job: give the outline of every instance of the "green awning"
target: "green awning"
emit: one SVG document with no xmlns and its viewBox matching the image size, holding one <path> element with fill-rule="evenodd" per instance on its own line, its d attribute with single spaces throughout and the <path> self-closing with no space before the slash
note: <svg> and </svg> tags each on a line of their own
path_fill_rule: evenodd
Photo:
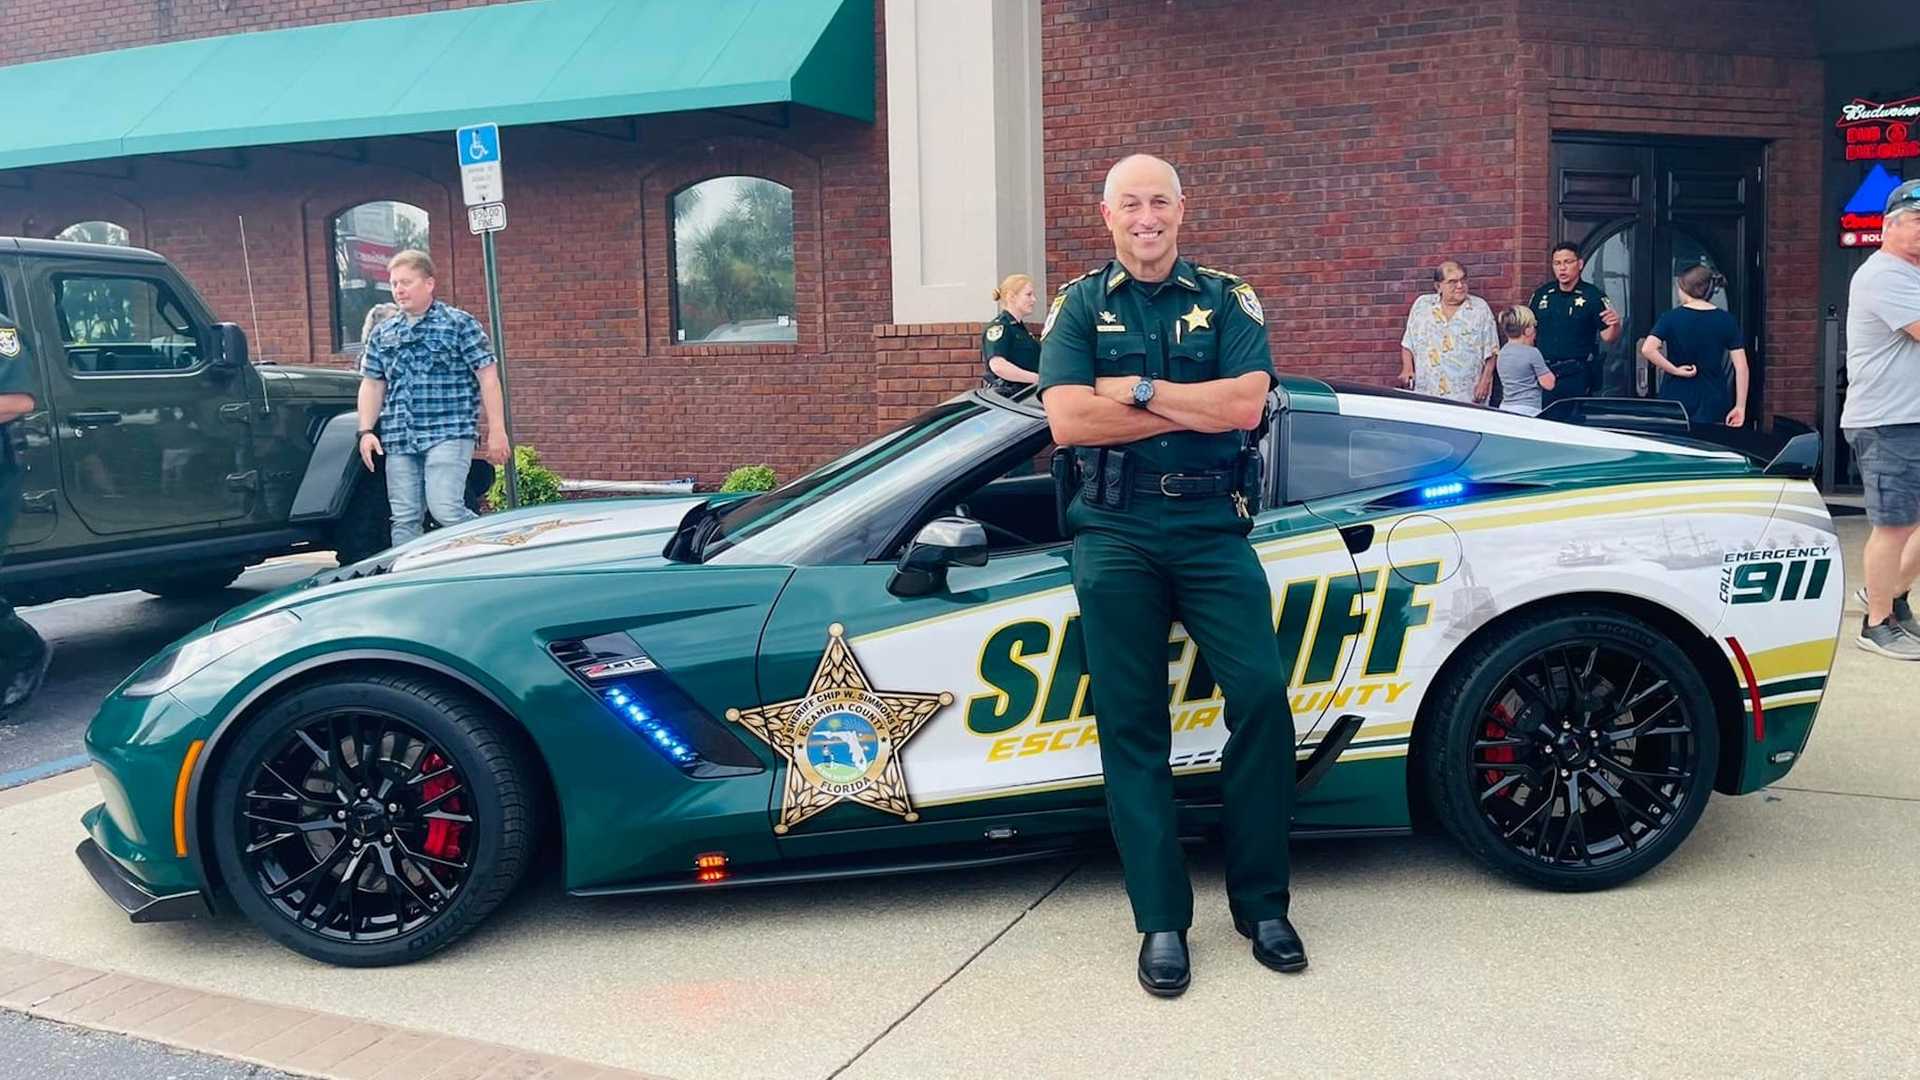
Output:
<svg viewBox="0 0 1920 1080">
<path fill-rule="evenodd" d="M 444 131 L 469 123 L 531 124 L 777 103 L 802 105 L 871 122 L 874 116 L 874 0 L 530 0 L 440 12 L 275 30 L 112 51 L 0 68 L 0 169 L 128 156 Z"/>
</svg>

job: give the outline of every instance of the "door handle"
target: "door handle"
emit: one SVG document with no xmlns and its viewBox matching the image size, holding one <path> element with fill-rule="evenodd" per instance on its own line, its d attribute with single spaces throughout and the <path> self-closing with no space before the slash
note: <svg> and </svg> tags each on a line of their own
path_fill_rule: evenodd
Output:
<svg viewBox="0 0 1920 1080">
<path fill-rule="evenodd" d="M 252 419 L 251 414 L 251 407 L 249 402 L 234 402 L 222 404 L 219 408 L 219 416 L 223 421 L 239 423 L 250 423 Z"/>
<path fill-rule="evenodd" d="M 21 513 L 51 514 L 56 512 L 56 506 L 54 500 L 55 492 L 50 490 L 23 493 L 21 497 L 22 506 Z"/>
<path fill-rule="evenodd" d="M 93 427 L 120 424 L 123 415 L 118 411 L 106 410 L 82 411 L 69 413 L 67 418 L 74 427 Z"/>
</svg>

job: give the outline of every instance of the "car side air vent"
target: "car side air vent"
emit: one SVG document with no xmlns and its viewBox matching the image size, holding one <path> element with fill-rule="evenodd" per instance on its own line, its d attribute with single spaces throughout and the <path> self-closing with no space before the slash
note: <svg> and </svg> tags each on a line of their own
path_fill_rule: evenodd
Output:
<svg viewBox="0 0 1920 1080">
<path fill-rule="evenodd" d="M 385 574 L 392 570 L 393 558 L 383 560 L 357 563 L 318 573 L 307 579 L 303 587 L 310 588 L 345 581 Z"/>
<path fill-rule="evenodd" d="M 680 688 L 648 653 L 626 633 L 617 632 L 578 639 L 561 639 L 548 643 L 547 652 L 614 716 L 664 758 L 691 778 L 706 780 L 764 772 L 764 766 L 752 751 Z"/>
</svg>

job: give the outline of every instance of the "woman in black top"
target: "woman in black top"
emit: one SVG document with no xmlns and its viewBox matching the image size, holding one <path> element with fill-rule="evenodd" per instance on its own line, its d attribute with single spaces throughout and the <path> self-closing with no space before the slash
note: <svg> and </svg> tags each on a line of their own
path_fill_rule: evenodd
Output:
<svg viewBox="0 0 1920 1080">
<path fill-rule="evenodd" d="M 983 383 L 988 388 L 1008 396 L 1037 381 L 1040 345 L 1027 329 L 1025 322 L 1032 314 L 1036 304 L 1036 296 L 1031 278 L 1024 274 L 1014 274 L 1007 277 L 992 294 L 1000 306 L 999 312 L 983 331 L 982 354 L 986 369 Z"/>
<path fill-rule="evenodd" d="M 1658 396 L 1683 404 L 1692 424 L 1744 426 L 1749 373 L 1741 329 L 1731 315 L 1707 300 L 1725 281 L 1706 265 L 1695 265 L 1676 278 L 1682 304 L 1662 314 L 1641 346 L 1642 356 L 1667 374 Z M 1733 379 L 1729 390 L 1728 370 L 1730 363 Z"/>
</svg>

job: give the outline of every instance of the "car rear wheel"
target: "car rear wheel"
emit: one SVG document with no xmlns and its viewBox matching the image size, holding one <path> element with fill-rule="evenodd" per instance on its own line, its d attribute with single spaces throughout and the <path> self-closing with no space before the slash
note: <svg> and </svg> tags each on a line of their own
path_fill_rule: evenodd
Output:
<svg viewBox="0 0 1920 1080">
<path fill-rule="evenodd" d="M 1665 859 L 1696 825 L 1711 792 L 1718 755 L 1719 731 L 1708 687 L 1684 651 L 1648 624 L 1622 612 L 1593 609 L 1544 613 L 1503 628 L 1502 633 L 1471 648 L 1436 689 L 1435 703 L 1418 736 L 1422 776 L 1435 815 L 1460 844 L 1487 866 L 1527 884 L 1568 891 L 1607 888 L 1637 877 Z"/>
<path fill-rule="evenodd" d="M 314 959 L 346 966 L 378 966 L 413 961 L 445 947 L 485 919 L 520 880 L 532 855 L 535 805 L 524 763 L 486 707 L 427 678 L 390 675 L 336 678 L 310 685 L 272 704 L 245 727 L 217 767 L 211 811 L 213 846 L 226 890 L 243 913 L 277 941 Z"/>
<path fill-rule="evenodd" d="M 195 598 L 228 588 L 246 569 L 241 566 L 216 566 L 208 569 L 180 572 L 142 582 L 138 588 L 160 598 L 178 599 Z"/>
</svg>

